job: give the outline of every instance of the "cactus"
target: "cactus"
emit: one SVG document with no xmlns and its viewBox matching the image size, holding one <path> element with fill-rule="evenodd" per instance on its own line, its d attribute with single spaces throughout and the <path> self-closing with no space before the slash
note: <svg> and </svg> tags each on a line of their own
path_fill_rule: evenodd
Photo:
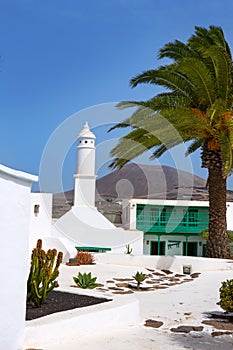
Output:
<svg viewBox="0 0 233 350">
<path fill-rule="evenodd" d="M 44 303 L 47 298 L 49 292 L 55 288 L 59 286 L 56 280 L 59 274 L 59 267 L 62 261 L 63 253 L 59 252 L 57 256 L 57 249 L 50 249 L 46 252 L 42 248 L 42 241 L 40 238 L 37 242 L 37 246 L 33 249 L 31 259 L 31 265 L 27 283 L 27 302 L 32 302 L 36 307 L 40 307 Z"/>
<path fill-rule="evenodd" d="M 129 244 L 126 244 L 125 248 L 126 246 L 126 252 L 124 253 L 128 254 L 131 254 L 132 252 L 132 247 L 131 249 Z"/>
<path fill-rule="evenodd" d="M 97 277 L 93 277 L 91 276 L 91 272 L 89 273 L 83 273 L 83 274 L 79 272 L 77 277 L 73 277 L 73 279 L 76 284 L 79 288 L 88 289 L 93 289 L 97 287 L 99 285 L 96 282 Z"/>
</svg>

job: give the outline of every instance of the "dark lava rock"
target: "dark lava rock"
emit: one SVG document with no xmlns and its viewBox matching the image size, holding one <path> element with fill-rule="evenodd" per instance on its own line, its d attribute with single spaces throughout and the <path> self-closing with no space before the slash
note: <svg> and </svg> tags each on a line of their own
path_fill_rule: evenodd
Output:
<svg viewBox="0 0 233 350">
<path fill-rule="evenodd" d="M 192 278 L 196 278 L 199 277 L 200 273 L 193 273 L 189 276 Z"/>
<path fill-rule="evenodd" d="M 182 333 L 188 333 L 192 331 L 199 332 L 203 331 L 204 327 L 202 326 L 193 326 L 181 325 L 183 326 L 179 326 L 176 328 L 171 328 L 170 330 L 171 332 Z"/>
<path fill-rule="evenodd" d="M 162 326 L 163 324 L 163 322 L 150 319 L 147 319 L 145 322 L 144 326 L 149 327 L 158 328 Z"/>
<path fill-rule="evenodd" d="M 201 322 L 203 323 L 201 324 L 209 325 L 217 329 L 222 330 L 228 330 L 233 331 L 233 322 L 229 322 L 222 320 L 224 321 L 210 320 L 205 320 Z"/>
<path fill-rule="evenodd" d="M 168 275 L 171 274 L 173 274 L 173 272 L 169 270 L 163 269 L 161 271 Z"/>
<path fill-rule="evenodd" d="M 226 332 L 219 331 L 215 331 L 211 333 L 211 336 L 214 337 L 225 335 L 232 335 L 233 333 L 233 332 L 228 332 L 230 331 Z"/>
</svg>

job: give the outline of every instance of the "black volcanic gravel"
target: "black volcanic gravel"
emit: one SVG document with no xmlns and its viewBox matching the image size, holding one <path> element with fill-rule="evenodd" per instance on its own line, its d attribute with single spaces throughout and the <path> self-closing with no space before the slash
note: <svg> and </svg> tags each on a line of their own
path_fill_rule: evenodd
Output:
<svg viewBox="0 0 233 350">
<path fill-rule="evenodd" d="M 67 292 L 55 291 L 51 291 L 48 295 L 46 302 L 39 308 L 35 308 L 32 304 L 27 303 L 26 312 L 26 320 L 32 320 L 38 318 L 61 311 L 65 311 L 73 309 L 78 308 L 89 306 L 105 302 L 111 301 L 111 299 L 102 298 L 90 296 L 71 293 Z"/>
</svg>

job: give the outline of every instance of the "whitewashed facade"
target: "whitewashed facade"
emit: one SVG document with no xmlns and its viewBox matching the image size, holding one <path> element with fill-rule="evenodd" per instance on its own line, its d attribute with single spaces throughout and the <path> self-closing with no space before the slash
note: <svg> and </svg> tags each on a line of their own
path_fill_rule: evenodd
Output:
<svg viewBox="0 0 233 350">
<path fill-rule="evenodd" d="M 30 211 L 31 203 L 31 184 L 39 179 L 37 177 L 29 174 L 11 169 L 0 164 L 0 194 L 1 198 L 0 205 L 0 209 L 1 255 L 0 273 L 1 283 L 0 294 L 1 306 L 0 329 L 0 349 L 5 350 L 13 350 L 20 349 L 24 341 L 26 302 L 26 295 L 27 281 L 30 263 L 29 240 Z"/>
<path fill-rule="evenodd" d="M 200 232 L 208 227 L 208 219 L 209 201 L 166 200 L 146 199 L 131 199 L 123 201 L 122 221 L 124 229 L 138 229 L 143 230 L 144 236 L 143 253 L 147 255 L 185 255 L 204 256 L 206 241 L 199 236 Z M 233 230 L 233 202 L 227 202 L 227 230 Z M 160 218 L 164 215 L 164 221 Z M 165 217 L 168 212 L 167 218 Z"/>
</svg>

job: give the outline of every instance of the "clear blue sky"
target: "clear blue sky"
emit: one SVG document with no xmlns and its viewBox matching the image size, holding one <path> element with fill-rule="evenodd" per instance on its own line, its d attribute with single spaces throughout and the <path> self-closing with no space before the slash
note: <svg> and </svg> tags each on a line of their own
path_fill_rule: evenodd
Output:
<svg viewBox="0 0 233 350">
<path fill-rule="evenodd" d="M 202 26 L 217 25 L 222 27 L 233 51 L 233 31 L 232 27 L 233 9 L 233 0 L 214 0 L 208 1 L 196 0 L 73 0 L 0 0 L 0 103 L 1 125 L 0 151 L 2 164 L 34 174 L 39 174 L 42 155 L 53 132 L 73 114 L 96 105 L 127 100 L 149 98 L 160 90 L 142 85 L 132 90 L 128 84 L 131 77 L 145 70 L 162 64 L 156 57 L 157 52 L 165 43 L 177 39 L 185 41 L 194 31 L 194 25 Z M 107 119 L 92 110 L 90 126 L 94 126 L 98 137 L 98 142 L 104 144 L 108 123 L 121 120 L 121 113 L 115 118 L 107 108 Z M 72 188 L 75 163 L 75 148 L 70 147 L 62 171 L 63 186 L 65 190 Z M 194 171 L 197 175 L 206 176 L 206 172 L 200 168 L 200 162 L 197 154 L 192 158 Z M 77 135 L 87 115 L 77 114 L 78 121 L 75 125 Z M 169 165 L 169 156 L 159 161 Z M 105 168 L 107 158 L 98 169 Z M 57 187 L 50 186 L 47 190 L 56 191 Z M 74 140 L 71 136 L 69 143 L 72 147 Z M 233 181 L 229 180 L 229 185 L 233 189 Z M 57 176 L 51 169 L 51 177 Z M 61 134 L 60 143 L 64 142 Z M 103 119 L 107 126 L 103 127 Z M 119 136 L 116 132 L 115 139 Z"/>
</svg>

